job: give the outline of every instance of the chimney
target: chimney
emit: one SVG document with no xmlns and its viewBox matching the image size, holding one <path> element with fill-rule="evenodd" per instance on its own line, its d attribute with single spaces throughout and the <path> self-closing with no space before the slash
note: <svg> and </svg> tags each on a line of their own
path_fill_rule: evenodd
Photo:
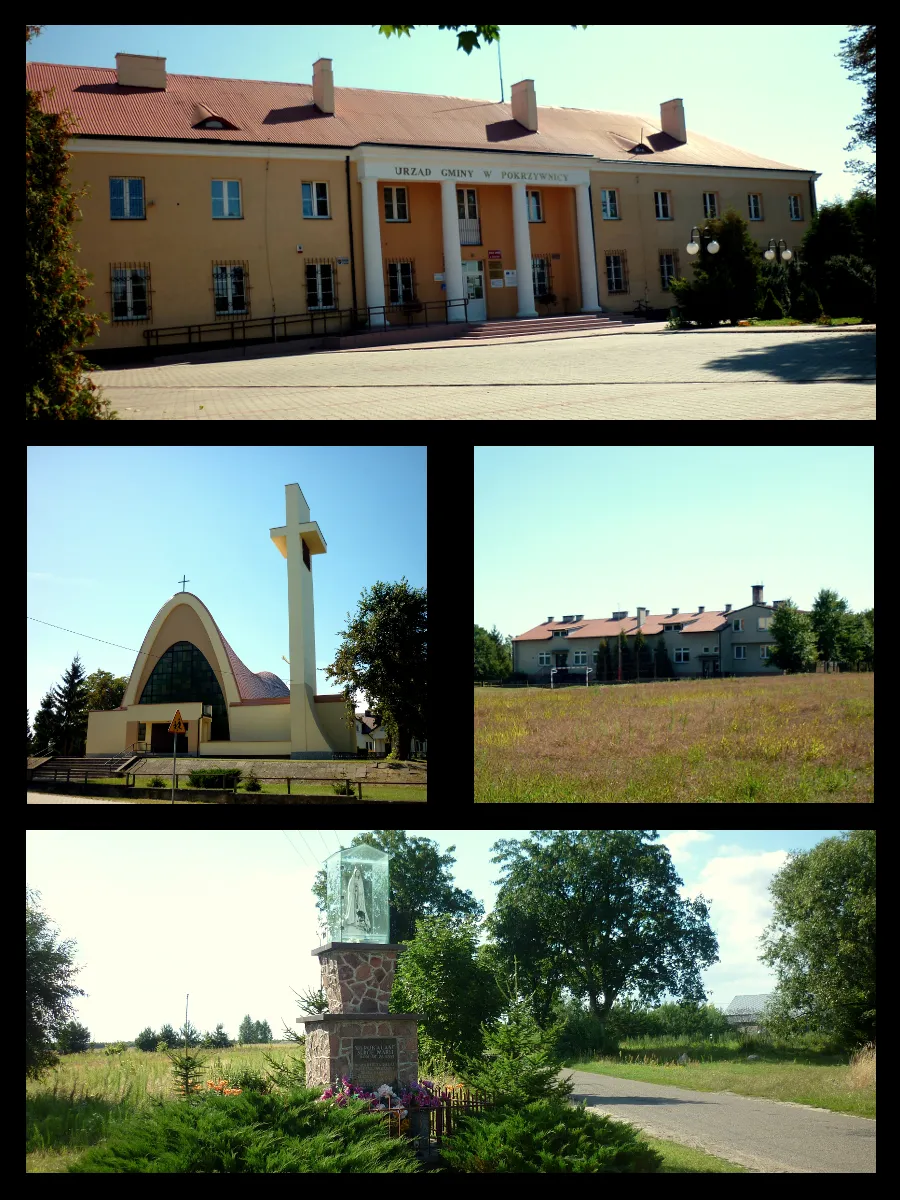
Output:
<svg viewBox="0 0 900 1200">
<path fill-rule="evenodd" d="M 668 134 L 680 143 L 686 143 L 686 132 L 684 112 L 682 99 L 678 98 L 660 104 L 660 124 L 663 132 Z"/>
<path fill-rule="evenodd" d="M 334 92 L 332 66 L 332 60 L 328 58 L 321 58 L 313 64 L 313 97 L 315 105 L 323 114 L 334 115 Z"/>
<path fill-rule="evenodd" d="M 763 584 L 752 585 L 752 591 L 753 597 L 752 604 L 757 605 L 763 603 Z"/>
<path fill-rule="evenodd" d="M 528 79 L 513 84 L 511 94 L 513 119 L 530 131 L 534 132 L 538 130 L 536 103 L 536 97 L 533 79 Z"/>
<path fill-rule="evenodd" d="M 562 623 L 571 623 L 574 619 L 573 615 L 567 615 L 562 617 Z"/>
<path fill-rule="evenodd" d="M 166 59 L 161 57 L 116 53 L 117 83 L 121 86 L 148 88 L 166 90 Z"/>
<path fill-rule="evenodd" d="M 641 607 L 637 607 L 636 614 L 637 612 L 637 627 L 641 628 L 646 621 L 648 614 L 648 609 Z"/>
<path fill-rule="evenodd" d="M 583 618 L 584 614 L 577 614 L 575 618 L 575 622 L 580 622 Z"/>
<path fill-rule="evenodd" d="M 679 608 L 673 608 L 671 612 L 671 616 L 678 615 L 680 611 L 680 609 Z"/>
<path fill-rule="evenodd" d="M 618 611 L 613 613 L 611 619 L 614 621 L 626 619 L 628 615 L 627 611 Z"/>
<path fill-rule="evenodd" d="M 732 604 L 728 603 L 730 604 L 726 604 L 725 608 L 725 612 L 730 612 L 732 608 Z"/>
<path fill-rule="evenodd" d="M 701 614 L 705 612 L 705 607 L 701 605 L 698 609 L 698 614 L 699 612 Z"/>
<path fill-rule="evenodd" d="M 784 604 L 784 600 L 772 601 L 772 606 L 773 610 L 777 610 L 781 606 Z"/>
<path fill-rule="evenodd" d="M 547 621 L 546 623 L 550 623 L 554 621 L 554 617 L 552 616 L 548 616 Z"/>
</svg>

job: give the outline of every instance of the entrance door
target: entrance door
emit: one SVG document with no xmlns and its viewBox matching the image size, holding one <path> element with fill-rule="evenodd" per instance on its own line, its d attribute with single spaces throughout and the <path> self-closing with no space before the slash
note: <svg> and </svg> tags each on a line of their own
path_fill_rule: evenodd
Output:
<svg viewBox="0 0 900 1200">
<path fill-rule="evenodd" d="M 171 754 L 173 750 L 173 740 L 176 735 L 178 739 L 177 752 L 186 754 L 188 750 L 188 743 L 187 734 L 174 735 L 169 733 L 167 724 L 154 722 L 151 729 L 151 752 L 156 753 L 164 753 Z M 189 723 L 185 721 L 186 730 Z"/>
<path fill-rule="evenodd" d="M 486 320 L 486 306 L 484 290 L 483 260 L 463 261 L 462 267 L 468 302 L 466 310 L 469 322 L 480 322 Z"/>
</svg>

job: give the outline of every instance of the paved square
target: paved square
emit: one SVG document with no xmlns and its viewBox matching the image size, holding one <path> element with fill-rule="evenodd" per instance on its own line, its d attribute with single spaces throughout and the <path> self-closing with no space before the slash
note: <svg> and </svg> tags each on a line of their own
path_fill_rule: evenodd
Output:
<svg viewBox="0 0 900 1200">
<path fill-rule="evenodd" d="M 724 330 L 688 333 L 636 331 L 486 342 L 451 341 L 424 345 L 309 353 L 221 362 L 193 362 L 93 373 L 121 420 L 571 420 L 875 420 L 875 334 L 841 328 L 812 332 Z"/>
</svg>

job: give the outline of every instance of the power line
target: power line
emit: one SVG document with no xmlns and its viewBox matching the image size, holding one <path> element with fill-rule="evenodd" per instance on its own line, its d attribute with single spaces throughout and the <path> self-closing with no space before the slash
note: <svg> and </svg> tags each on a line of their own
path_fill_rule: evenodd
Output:
<svg viewBox="0 0 900 1200">
<path fill-rule="evenodd" d="M 301 860 L 305 868 L 309 867 L 306 861 L 294 845 L 286 831 L 282 831 L 292 848 Z"/>
<path fill-rule="evenodd" d="M 147 656 L 160 658 L 160 655 L 155 655 L 150 652 L 134 651 L 133 648 L 125 647 L 115 643 L 111 643 L 102 639 L 96 638 L 91 635 L 86 635 L 78 631 L 73 631 L 33 617 L 29 616 L 26 618 L 35 621 L 63 631 L 72 633 L 78 636 L 87 638 L 90 640 L 96 640 L 105 644 L 128 650 L 129 652 L 137 654 L 143 654 Z"/>
<path fill-rule="evenodd" d="M 317 831 L 318 834 L 325 850 L 326 856 L 330 853 L 328 849 L 327 844 L 321 831 Z"/>
<path fill-rule="evenodd" d="M 296 831 L 298 832 L 306 847 L 309 852 L 314 864 L 317 865 L 319 864 L 318 856 L 313 853 L 302 831 Z"/>
</svg>

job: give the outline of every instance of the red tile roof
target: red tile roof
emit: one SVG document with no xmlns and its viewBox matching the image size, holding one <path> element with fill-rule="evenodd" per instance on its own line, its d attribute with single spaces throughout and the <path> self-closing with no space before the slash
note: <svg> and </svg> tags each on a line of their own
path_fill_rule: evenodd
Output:
<svg viewBox="0 0 900 1200">
<path fill-rule="evenodd" d="M 657 118 L 612 112 L 538 106 L 538 132 L 528 132 L 512 118 L 511 105 L 464 98 L 349 88 L 334 88 L 335 114 L 321 114 L 313 103 L 313 85 L 168 74 L 166 90 L 118 85 L 116 69 L 29 63 L 26 70 L 27 86 L 36 91 L 55 90 L 54 97 L 41 100 L 46 112 L 68 108 L 78 118 L 78 132 L 86 136 L 174 139 L 212 143 L 243 143 L 341 147 L 371 144 L 593 156 L 607 160 L 633 163 L 636 169 L 646 163 L 681 164 L 799 170 L 689 131 L 684 145 L 658 130 Z M 202 108 L 237 127 L 215 130 L 194 128 Z M 632 150 L 642 139 L 646 152 L 635 155 Z"/>
<path fill-rule="evenodd" d="M 629 616 L 623 620 L 591 619 L 575 623 L 550 622 L 536 627 L 511 640 L 517 641 L 536 640 L 552 640 L 552 629 L 569 629 L 567 641 L 576 638 L 616 637 L 622 629 L 628 636 L 633 636 L 637 630 L 637 617 Z M 684 623 L 683 633 L 706 633 L 719 630 L 727 625 L 730 615 L 723 612 L 706 612 L 702 614 L 692 613 L 648 615 L 641 628 L 645 636 L 657 635 L 676 623 Z"/>
</svg>

